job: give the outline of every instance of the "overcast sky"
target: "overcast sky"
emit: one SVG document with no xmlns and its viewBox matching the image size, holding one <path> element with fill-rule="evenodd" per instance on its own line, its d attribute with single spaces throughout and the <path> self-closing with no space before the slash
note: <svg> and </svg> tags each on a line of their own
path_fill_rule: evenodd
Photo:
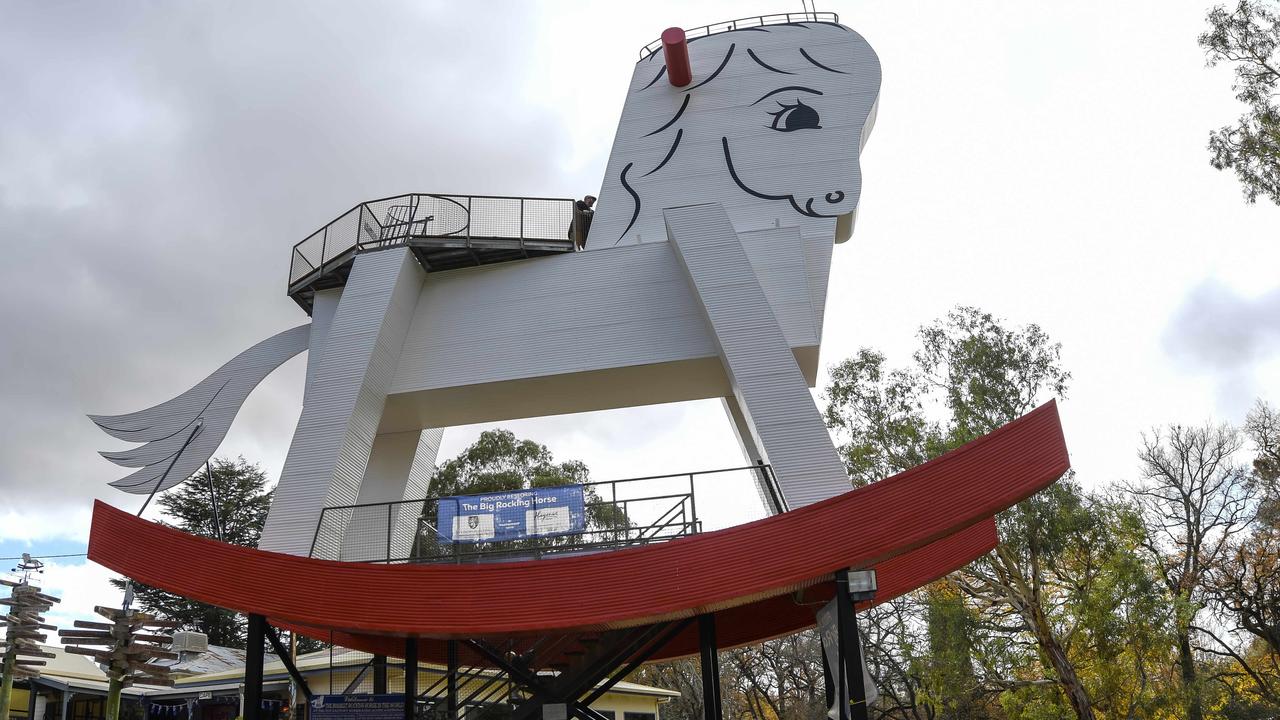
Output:
<svg viewBox="0 0 1280 720">
<path fill-rule="evenodd" d="M 746 15 L 801 9 L 772 2 L 500 3 L 70 3 L 0 1 L 0 445 L 0 554 L 83 552 L 93 497 L 133 510 L 141 500 L 105 487 L 124 472 L 95 453 L 121 445 L 96 430 L 83 415 L 135 411 L 175 395 L 254 342 L 306 320 L 284 294 L 290 246 L 360 200 L 407 192 L 574 196 L 598 190 L 636 51 L 670 25 L 690 27 Z M 977 305 L 1016 324 L 1036 322 L 1061 343 L 1075 382 L 1062 409 L 1074 464 L 1086 484 L 1133 476 L 1139 433 L 1163 422 L 1239 421 L 1257 397 L 1280 403 L 1280 208 L 1246 205 L 1234 178 L 1208 166 L 1206 135 L 1239 115 L 1227 70 L 1206 68 L 1196 41 L 1207 5 L 1163 2 L 994 3 L 847 2 L 824 6 L 868 39 L 884 66 L 878 121 L 863 157 L 862 205 L 854 238 L 835 252 L 822 361 L 826 367 L 868 345 L 906 363 L 918 328 L 958 304 Z M 599 479 L 728 466 L 741 460 L 717 402 L 516 422 L 515 430 L 590 464 Z M 277 476 L 300 408 L 303 360 L 297 359 L 262 385 L 246 406 L 219 454 L 242 454 Z M 71 557 L 52 565 L 44 584 L 66 598 L 59 621 L 114 601 L 101 569 Z M 478 430 L 450 430 L 444 453 L 457 452 Z"/>
</svg>

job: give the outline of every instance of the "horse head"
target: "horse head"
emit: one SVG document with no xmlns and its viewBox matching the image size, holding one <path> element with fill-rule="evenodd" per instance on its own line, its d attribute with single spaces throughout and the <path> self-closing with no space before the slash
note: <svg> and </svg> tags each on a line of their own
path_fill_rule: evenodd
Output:
<svg viewBox="0 0 1280 720">
<path fill-rule="evenodd" d="M 600 196 L 600 208 L 591 232 L 592 247 L 664 238 L 661 209 L 710 202 L 722 203 L 739 231 L 788 223 L 833 228 L 836 218 L 852 218 L 861 190 L 859 155 L 872 127 L 880 82 L 880 62 L 869 45 L 858 33 L 835 23 L 804 22 L 739 29 L 695 38 L 688 42 L 693 81 L 684 87 L 672 87 L 661 51 L 636 63 Z"/>
</svg>

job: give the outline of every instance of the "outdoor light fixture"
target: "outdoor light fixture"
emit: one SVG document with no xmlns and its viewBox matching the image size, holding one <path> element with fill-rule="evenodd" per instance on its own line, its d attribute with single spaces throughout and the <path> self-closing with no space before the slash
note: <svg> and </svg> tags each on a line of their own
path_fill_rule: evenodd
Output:
<svg viewBox="0 0 1280 720">
<path fill-rule="evenodd" d="M 875 569 L 867 570 L 849 570 L 848 575 L 848 586 L 850 597 L 856 602 L 870 600 L 874 598 L 877 588 L 877 578 Z"/>
</svg>

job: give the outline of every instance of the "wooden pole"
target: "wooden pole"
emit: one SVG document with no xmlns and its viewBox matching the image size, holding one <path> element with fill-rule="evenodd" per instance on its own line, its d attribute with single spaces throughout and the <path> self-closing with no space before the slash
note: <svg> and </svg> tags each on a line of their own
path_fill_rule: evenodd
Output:
<svg viewBox="0 0 1280 720">
<path fill-rule="evenodd" d="M 0 685 L 0 720 L 9 720 L 9 714 L 12 692 L 14 669 L 16 662 L 16 647 L 11 645 L 5 650 L 3 665 L 3 679 Z"/>
<path fill-rule="evenodd" d="M 108 692 L 105 703 L 104 714 L 105 720 L 119 720 L 119 713 L 123 680 L 117 676 L 113 676 L 109 679 Z"/>
</svg>

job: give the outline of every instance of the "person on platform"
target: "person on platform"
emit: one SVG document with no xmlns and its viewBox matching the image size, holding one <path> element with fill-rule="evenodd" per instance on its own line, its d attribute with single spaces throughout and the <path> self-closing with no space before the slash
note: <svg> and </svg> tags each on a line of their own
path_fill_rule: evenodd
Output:
<svg viewBox="0 0 1280 720">
<path fill-rule="evenodd" d="M 587 195 L 581 200 L 575 201 L 574 206 L 573 218 L 569 232 L 569 238 L 574 241 L 575 249 L 580 250 L 584 249 L 594 213 L 593 207 L 597 198 L 592 195 Z"/>
</svg>

